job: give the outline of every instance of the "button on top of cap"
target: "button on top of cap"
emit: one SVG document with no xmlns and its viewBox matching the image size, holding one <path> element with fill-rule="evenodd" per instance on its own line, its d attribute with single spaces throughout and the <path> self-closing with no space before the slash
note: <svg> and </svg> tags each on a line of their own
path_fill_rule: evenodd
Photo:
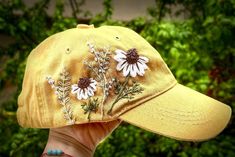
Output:
<svg viewBox="0 0 235 157">
<path fill-rule="evenodd" d="M 78 23 L 77 28 L 81 29 L 85 29 L 94 28 L 94 27 L 93 23 L 92 25 L 80 24 L 79 24 Z"/>
</svg>

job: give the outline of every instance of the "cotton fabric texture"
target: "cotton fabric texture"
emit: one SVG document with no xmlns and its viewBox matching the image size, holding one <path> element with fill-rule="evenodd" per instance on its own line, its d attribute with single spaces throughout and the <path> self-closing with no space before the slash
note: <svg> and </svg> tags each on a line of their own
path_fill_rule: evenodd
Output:
<svg viewBox="0 0 235 157">
<path fill-rule="evenodd" d="M 70 29 L 56 34 L 49 37 L 37 46 L 28 56 L 24 78 L 21 92 L 18 98 L 18 103 L 17 118 L 20 125 L 24 127 L 43 128 L 51 128 L 60 127 L 68 125 L 98 122 L 105 122 L 120 119 L 134 125 L 155 133 L 180 140 L 191 141 L 200 141 L 212 138 L 219 134 L 226 127 L 231 115 L 231 108 L 223 103 L 195 91 L 178 83 L 158 52 L 143 38 L 135 32 L 127 28 L 116 26 L 103 26 L 96 28 L 92 25 L 78 25 L 77 28 Z"/>
</svg>

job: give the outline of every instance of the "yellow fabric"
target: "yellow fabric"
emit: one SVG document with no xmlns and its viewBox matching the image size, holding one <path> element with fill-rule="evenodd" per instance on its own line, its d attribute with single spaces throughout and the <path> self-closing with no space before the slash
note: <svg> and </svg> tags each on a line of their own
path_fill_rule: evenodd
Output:
<svg viewBox="0 0 235 157">
<path fill-rule="evenodd" d="M 168 91 L 149 101 L 131 110 L 120 116 L 120 120 L 121 119 L 135 125 L 155 133 L 181 140 L 192 141 L 200 141 L 209 139 L 217 135 L 224 129 L 230 118 L 231 114 L 231 108 L 228 106 L 216 100 L 209 97 L 184 86 L 180 84 L 178 84 Z"/>
<path fill-rule="evenodd" d="M 51 76 L 55 81 L 59 80 L 60 73 L 65 69 L 71 75 L 71 84 L 77 84 L 80 77 L 89 77 L 97 79 L 92 72 L 90 72 L 84 62 L 95 59 L 89 51 L 88 43 L 92 43 L 96 50 L 102 51 L 108 48 L 110 53 L 110 64 L 107 73 L 107 77 L 115 77 L 123 83 L 126 78 L 123 75 L 122 71 L 117 71 L 116 68 L 118 63 L 113 59 L 115 55 L 115 50 L 119 49 L 126 51 L 135 48 L 140 56 L 146 57 L 150 60 L 146 64 L 148 68 L 143 76 L 130 77 L 127 85 L 132 85 L 134 81 L 138 82 L 143 89 L 143 92 L 134 96 L 134 98 L 129 100 L 125 99 L 119 101 L 114 107 L 111 114 L 107 113 L 116 97 L 115 93 L 111 91 L 109 95 L 103 104 L 103 115 L 100 105 L 96 112 L 91 112 L 89 121 L 81 106 L 89 100 L 78 100 L 73 94 L 69 93 L 70 102 L 69 103 L 75 124 L 94 122 L 110 121 L 119 118 L 136 125 L 151 131 L 175 138 L 187 140 L 206 139 L 214 136 L 220 132 L 226 125 L 231 114 L 231 109 L 227 106 L 203 95 L 192 92 L 188 92 L 186 88 L 180 87 L 157 51 L 143 38 L 133 31 L 127 28 L 116 26 L 103 26 L 95 29 L 93 26 L 80 25 L 76 28 L 67 30 L 56 34 L 49 37 L 36 47 L 30 54 L 28 58 L 22 87 L 22 91 L 18 99 L 18 105 L 17 116 L 19 124 L 24 127 L 49 128 L 71 125 L 64 117 L 63 108 L 58 101 L 57 96 L 46 79 L 47 76 Z M 104 93 L 101 87 L 97 86 L 94 97 L 100 100 L 104 97 Z M 183 119 L 180 118 L 168 119 L 166 117 L 173 117 L 181 114 L 181 110 L 184 115 Z M 194 125 L 195 121 L 191 119 L 196 117 L 199 119 L 199 125 Z M 187 123 L 181 126 L 177 123 L 182 124 Z M 165 113 L 167 116 L 162 118 Z M 183 95 L 181 98 L 177 95 Z M 210 128 L 206 126 L 209 123 Z"/>
</svg>

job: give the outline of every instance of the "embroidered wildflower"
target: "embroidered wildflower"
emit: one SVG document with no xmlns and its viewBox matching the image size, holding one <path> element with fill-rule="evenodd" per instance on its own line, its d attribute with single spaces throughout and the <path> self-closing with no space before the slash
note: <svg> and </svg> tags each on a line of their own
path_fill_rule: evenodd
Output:
<svg viewBox="0 0 235 157">
<path fill-rule="evenodd" d="M 115 54 L 114 58 L 118 63 L 116 69 L 119 71 L 123 70 L 123 76 L 125 76 L 129 75 L 132 77 L 136 77 L 137 74 L 141 76 L 143 76 L 145 72 L 146 69 L 148 68 L 146 64 L 149 60 L 148 58 L 143 56 L 139 56 L 136 49 L 134 48 L 132 49 L 130 49 L 126 52 L 122 50 L 119 49 L 114 52 L 116 52 L 116 56 Z"/>
<path fill-rule="evenodd" d="M 53 80 L 51 76 L 47 76 L 46 78 L 48 82 L 51 86 L 51 88 L 55 88 L 55 80 Z"/>
<path fill-rule="evenodd" d="M 55 92 L 55 93 L 57 96 L 58 101 L 62 106 L 64 117 L 67 121 L 68 124 L 74 124 L 75 122 L 75 117 L 73 116 L 73 112 L 72 107 L 70 102 L 70 98 L 68 93 L 70 92 L 71 88 L 70 89 L 71 78 L 69 72 L 64 67 L 59 76 L 59 78 L 56 82 L 51 76 L 47 76 L 46 78 L 48 82 L 51 86 L 51 87 Z"/>
<path fill-rule="evenodd" d="M 88 97 L 94 96 L 94 92 L 96 91 L 96 86 L 97 82 L 92 78 L 83 77 L 85 78 L 80 78 L 77 84 L 73 84 L 72 87 L 72 88 L 71 92 L 76 95 L 78 100 L 85 99 L 90 98 Z"/>
</svg>

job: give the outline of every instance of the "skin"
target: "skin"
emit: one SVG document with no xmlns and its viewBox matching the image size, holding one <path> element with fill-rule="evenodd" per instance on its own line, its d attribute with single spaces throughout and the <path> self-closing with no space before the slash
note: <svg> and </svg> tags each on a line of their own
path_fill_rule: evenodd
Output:
<svg viewBox="0 0 235 157">
<path fill-rule="evenodd" d="M 90 157 L 94 154 L 96 146 L 103 140 L 111 134 L 111 132 L 117 128 L 121 122 L 120 120 L 116 120 L 109 122 L 95 123 L 91 123 L 76 125 L 67 126 L 59 128 L 54 128 L 50 129 L 48 140 L 48 141 L 45 148 L 43 153 L 45 153 L 50 149 L 60 149 L 65 152 L 65 153 L 74 157 L 78 156 L 81 157 Z"/>
</svg>

